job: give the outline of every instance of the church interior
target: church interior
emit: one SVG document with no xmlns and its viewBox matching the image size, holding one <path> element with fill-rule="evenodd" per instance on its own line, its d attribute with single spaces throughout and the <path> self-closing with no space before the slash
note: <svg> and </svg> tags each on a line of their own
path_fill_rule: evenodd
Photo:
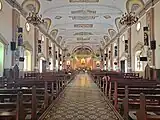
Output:
<svg viewBox="0 0 160 120">
<path fill-rule="evenodd" d="M 0 120 L 160 120 L 160 39 L 160 0 L 0 0 Z"/>
</svg>

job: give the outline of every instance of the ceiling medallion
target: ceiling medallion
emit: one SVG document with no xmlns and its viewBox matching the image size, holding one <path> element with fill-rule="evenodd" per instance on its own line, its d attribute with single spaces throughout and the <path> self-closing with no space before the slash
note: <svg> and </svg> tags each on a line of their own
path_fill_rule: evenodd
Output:
<svg viewBox="0 0 160 120">
<path fill-rule="evenodd" d="M 108 15 L 104 15 L 106 16 L 102 16 L 106 19 L 110 19 L 112 17 Z"/>
<path fill-rule="evenodd" d="M 30 12 L 28 17 L 25 19 L 29 22 L 28 23 L 34 24 L 32 25 L 37 26 L 44 23 L 44 20 L 42 19 L 42 15 L 38 15 L 38 13 L 34 12 Z"/>
<path fill-rule="evenodd" d="M 131 13 L 126 14 L 128 13 L 123 14 L 121 19 L 120 20 L 120 24 L 124 25 L 131 26 L 137 22 L 139 18 L 136 16 L 135 17 L 135 12 L 129 12 Z"/>
<path fill-rule="evenodd" d="M 88 3 L 99 2 L 99 0 L 69 0 L 69 2 L 83 2 Z"/>
<path fill-rule="evenodd" d="M 2 9 L 2 1 L 0 0 L 0 12 Z"/>
<path fill-rule="evenodd" d="M 31 28 L 29 23 L 27 22 L 26 21 L 25 27 L 27 32 L 29 32 Z"/>
<path fill-rule="evenodd" d="M 136 26 L 136 30 L 139 31 L 141 28 L 141 22 L 138 22 Z"/>
<path fill-rule="evenodd" d="M 55 19 L 61 19 L 63 17 L 61 16 L 56 16 Z"/>
</svg>

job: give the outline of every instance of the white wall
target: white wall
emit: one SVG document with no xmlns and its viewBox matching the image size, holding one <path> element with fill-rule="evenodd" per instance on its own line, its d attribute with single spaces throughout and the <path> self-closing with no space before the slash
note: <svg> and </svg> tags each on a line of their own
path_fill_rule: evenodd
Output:
<svg viewBox="0 0 160 120">
<path fill-rule="evenodd" d="M 120 46 L 119 53 L 119 57 L 123 57 L 122 56 L 125 51 L 125 40 L 128 40 L 128 35 L 126 30 L 120 37 L 119 46 Z M 124 35 L 124 42 L 122 39 Z"/>
<path fill-rule="evenodd" d="M 3 7 L 2 11 L 0 11 L 0 31 L 1 35 L 6 39 L 4 40 L 8 40 L 5 42 L 9 42 L 7 43 L 10 44 L 10 43 L 12 40 L 12 9 L 10 5 L 6 2 L 4 0 L 2 1 Z M 10 49 L 10 45 L 9 45 L 8 46 L 5 51 L 5 57 L 4 64 L 4 68 L 11 68 L 11 63 L 12 53 Z"/>
<path fill-rule="evenodd" d="M 144 44 L 144 36 L 143 27 L 146 27 L 146 14 L 142 16 L 139 20 L 141 24 L 141 27 L 139 31 L 135 30 L 137 29 L 137 24 L 133 25 L 131 28 L 131 49 L 132 63 L 132 69 L 134 72 L 135 68 L 135 51 L 136 53 L 135 48 L 137 44 L 137 43 L 141 43 Z M 143 68 L 144 70 L 144 66 L 143 64 Z"/>
<path fill-rule="evenodd" d="M 34 47 L 34 27 L 31 23 L 30 26 L 30 31 L 29 32 L 27 31 L 25 26 L 26 22 L 27 22 L 25 18 L 21 15 L 20 18 L 20 27 L 23 27 L 23 41 L 28 41 L 30 45 L 31 45 L 33 50 L 35 49 L 33 49 Z M 31 65 L 32 63 L 32 68 L 31 68 L 33 71 L 34 67 L 34 61 L 35 57 L 33 57 L 34 52 L 32 51 L 30 51 L 32 56 L 31 60 L 32 59 Z"/>
<path fill-rule="evenodd" d="M 156 68 L 159 69 L 160 69 L 160 61 L 159 63 L 160 57 L 160 3 L 159 1 L 156 5 L 154 10 L 156 11 L 154 11 L 155 13 L 154 17 L 155 15 L 155 22 L 154 20 L 155 24 L 154 22 L 155 26 L 155 33 L 156 47 L 155 56 Z"/>
<path fill-rule="evenodd" d="M 45 57 L 46 60 L 47 57 L 46 52 L 47 54 L 46 50 L 46 46 L 47 42 L 46 43 L 47 40 L 45 35 L 41 32 L 39 32 L 39 39 L 41 40 L 43 39 L 41 39 L 43 34 L 44 38 L 44 41 L 42 41 L 42 52 Z"/>
</svg>

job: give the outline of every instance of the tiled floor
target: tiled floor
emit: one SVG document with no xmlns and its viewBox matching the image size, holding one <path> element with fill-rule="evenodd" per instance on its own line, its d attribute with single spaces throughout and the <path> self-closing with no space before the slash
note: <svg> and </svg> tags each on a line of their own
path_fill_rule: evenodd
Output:
<svg viewBox="0 0 160 120">
<path fill-rule="evenodd" d="M 96 85 L 87 74 L 79 74 L 68 86 L 66 89 L 66 90 L 58 102 L 51 110 L 50 113 L 46 116 L 45 120 L 118 120 L 106 101 L 105 102 L 104 97 L 102 97 L 98 87 Z"/>
</svg>

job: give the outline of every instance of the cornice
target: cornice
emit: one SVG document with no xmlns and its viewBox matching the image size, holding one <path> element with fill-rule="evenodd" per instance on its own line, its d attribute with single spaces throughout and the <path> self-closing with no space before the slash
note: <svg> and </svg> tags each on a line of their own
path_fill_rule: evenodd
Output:
<svg viewBox="0 0 160 120">
<path fill-rule="evenodd" d="M 10 5 L 18 10 L 25 19 L 27 15 L 27 14 L 21 6 L 16 0 L 5 0 L 6 2 L 10 4 Z M 41 32 L 47 37 L 53 41 L 51 42 L 53 42 L 62 50 L 63 50 L 61 46 L 50 36 L 47 32 L 38 26 L 38 27 L 40 31 Z"/>
<path fill-rule="evenodd" d="M 154 7 L 156 3 L 157 4 L 160 0 L 149 0 L 144 7 L 137 15 L 138 17 L 139 15 L 139 18 L 143 17 L 144 13 L 145 15 L 147 10 L 149 10 L 153 5 Z M 110 45 L 111 43 L 112 45 L 112 41 L 113 42 L 125 32 L 128 28 L 127 26 L 123 27 L 119 32 L 120 33 L 116 33 L 118 34 L 111 40 L 110 41 L 110 42 L 105 45 L 104 49 Z M 131 27 L 132 27 L 132 26 L 131 25 Z"/>
</svg>

